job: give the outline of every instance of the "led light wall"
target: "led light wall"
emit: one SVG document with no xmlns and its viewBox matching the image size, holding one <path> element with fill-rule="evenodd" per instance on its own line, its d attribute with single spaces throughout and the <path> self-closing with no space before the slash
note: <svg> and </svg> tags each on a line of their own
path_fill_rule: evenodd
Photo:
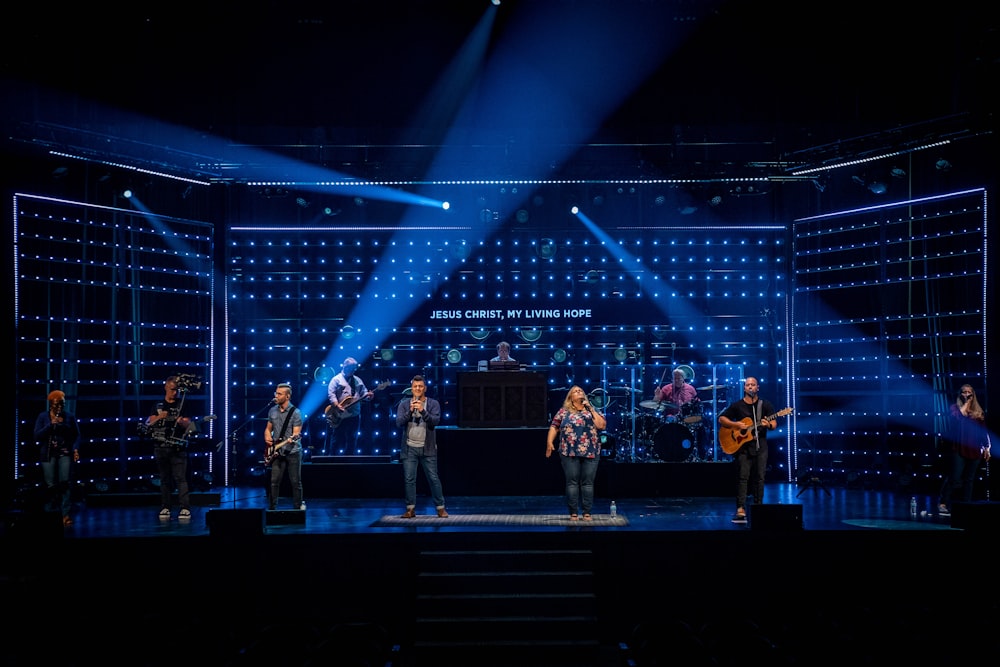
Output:
<svg viewBox="0 0 1000 667">
<path fill-rule="evenodd" d="M 164 395 L 163 384 L 168 375 L 189 372 L 202 380 L 202 388 L 185 394 L 188 415 L 203 417 L 211 415 L 213 299 L 212 226 L 203 222 L 143 214 L 123 199 L 122 206 L 100 206 L 23 194 L 15 196 L 11 265 L 15 284 L 16 425 L 15 474 L 30 484 L 39 482 L 38 453 L 32 436 L 35 417 L 47 409 L 45 395 L 55 388 L 66 392 L 67 409 L 78 416 L 82 433 L 81 460 L 75 472 L 76 481 L 98 491 L 151 490 L 157 478 L 151 440 L 140 437 L 137 428 Z M 189 462 L 193 482 L 206 481 L 213 468 L 214 448 L 210 446 L 215 423 L 203 421 L 201 434 L 192 439 Z"/>
<path fill-rule="evenodd" d="M 511 342 L 513 356 L 528 371 L 545 375 L 551 415 L 574 383 L 605 399 L 611 433 L 627 455 L 646 459 L 652 439 L 635 435 L 645 418 L 639 404 L 652 398 L 656 384 L 668 382 L 673 365 L 689 365 L 709 411 L 699 435 L 702 459 L 715 460 L 714 414 L 716 406 L 738 397 L 743 376 L 755 375 L 775 403 L 786 403 L 787 230 L 784 226 L 751 222 L 723 223 L 717 218 L 658 210 L 657 192 L 639 187 L 621 194 L 612 190 L 586 221 L 570 212 L 567 193 L 545 192 L 546 207 L 505 208 L 485 197 L 477 210 L 424 215 L 418 228 L 408 224 L 395 207 L 381 217 L 377 205 L 333 207 L 341 212 L 333 220 L 301 220 L 291 193 L 265 214 L 255 206 L 254 222 L 229 227 L 226 253 L 229 330 L 228 373 L 234 405 L 231 423 L 238 424 L 265 406 L 278 382 L 292 382 L 295 401 L 306 415 L 306 449 L 335 456 L 396 456 L 400 443 L 393 417 L 413 374 L 427 376 L 431 394 L 443 402 L 445 425 L 456 425 L 458 373 L 473 372 L 494 355 L 500 340 Z M 370 388 L 386 384 L 363 410 L 358 445 L 353 451 L 329 450 L 329 430 L 322 413 L 326 403 L 326 383 L 348 355 L 362 362 L 358 374 Z M 260 449 L 263 422 L 258 420 L 246 434 L 248 449 Z M 784 466 L 783 453 L 772 457 L 777 470 Z M 287 224 L 277 224 L 285 209 Z M 783 429 L 774 441 L 782 446 Z"/>
<path fill-rule="evenodd" d="M 792 469 L 812 469 L 833 480 L 872 484 L 890 483 L 935 493 L 942 472 L 937 451 L 947 427 L 946 416 L 963 383 L 973 383 L 984 401 L 988 310 L 987 293 L 986 192 L 977 189 L 797 220 L 794 225 L 793 386 L 795 405 Z"/>
</svg>

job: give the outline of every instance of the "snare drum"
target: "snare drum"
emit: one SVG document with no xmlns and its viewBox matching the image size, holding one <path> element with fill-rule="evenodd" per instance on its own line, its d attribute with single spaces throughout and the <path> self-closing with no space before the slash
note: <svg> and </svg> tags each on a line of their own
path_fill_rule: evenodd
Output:
<svg viewBox="0 0 1000 667">
<path fill-rule="evenodd" d="M 687 403 L 681 406 L 680 411 L 681 421 L 688 424 L 698 423 L 698 422 L 702 421 L 704 408 L 700 400 L 696 400 Z"/>
</svg>

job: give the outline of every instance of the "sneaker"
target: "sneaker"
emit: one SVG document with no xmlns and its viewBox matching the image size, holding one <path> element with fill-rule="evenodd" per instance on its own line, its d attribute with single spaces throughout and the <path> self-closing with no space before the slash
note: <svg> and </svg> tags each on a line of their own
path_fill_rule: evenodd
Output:
<svg viewBox="0 0 1000 667">
<path fill-rule="evenodd" d="M 745 509 L 741 507 L 737 509 L 737 510 L 735 515 L 732 520 L 733 523 L 747 523 L 747 517 Z"/>
<path fill-rule="evenodd" d="M 299 510 L 304 511 L 306 510 L 306 505 L 304 502 L 300 504 L 299 509 Z"/>
<path fill-rule="evenodd" d="M 950 516 L 950 511 L 948 507 L 944 504 L 940 504 L 938 508 L 938 514 L 942 516 Z"/>
<path fill-rule="evenodd" d="M 171 515 L 170 509 L 168 508 L 162 508 L 159 513 L 159 518 L 164 519 L 169 519 Z"/>
<path fill-rule="evenodd" d="M 190 509 L 182 509 L 179 514 L 178 517 L 179 520 L 191 519 L 192 515 Z"/>
</svg>

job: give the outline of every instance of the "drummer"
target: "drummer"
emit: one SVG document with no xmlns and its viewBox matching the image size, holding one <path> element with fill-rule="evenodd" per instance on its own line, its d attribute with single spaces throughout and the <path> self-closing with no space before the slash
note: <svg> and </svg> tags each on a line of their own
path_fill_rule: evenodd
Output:
<svg viewBox="0 0 1000 667">
<path fill-rule="evenodd" d="M 654 392 L 654 401 L 658 404 L 672 404 L 678 408 L 697 400 L 697 391 L 694 386 L 686 382 L 686 375 L 682 369 L 678 368 L 673 370 L 672 375 L 673 379 L 671 383 L 656 388 Z"/>
</svg>

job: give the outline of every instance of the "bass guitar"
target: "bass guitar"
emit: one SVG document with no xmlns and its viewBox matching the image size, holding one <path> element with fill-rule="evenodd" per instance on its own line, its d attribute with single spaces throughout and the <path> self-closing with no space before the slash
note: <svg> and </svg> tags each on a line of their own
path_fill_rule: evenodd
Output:
<svg viewBox="0 0 1000 667">
<path fill-rule="evenodd" d="M 719 444 L 724 453 L 731 455 L 737 452 L 742 445 L 753 438 L 757 428 L 774 419 L 788 415 L 793 411 L 792 407 L 787 407 L 769 416 L 763 417 L 756 423 L 749 416 L 738 422 L 744 425 L 740 428 L 719 427 Z"/>
<path fill-rule="evenodd" d="M 278 455 L 281 448 L 299 441 L 301 437 L 301 434 L 295 434 L 277 443 L 274 443 L 266 449 L 264 456 L 264 462 L 265 466 L 269 466 Z"/>
<path fill-rule="evenodd" d="M 340 403 L 341 410 L 331 404 L 326 407 L 324 411 L 325 416 L 331 428 L 336 428 L 344 418 L 348 408 L 364 398 L 368 394 L 356 394 L 349 397 Z M 390 382 L 386 381 L 377 385 L 373 391 L 378 391 L 384 389 L 389 386 Z"/>
</svg>

